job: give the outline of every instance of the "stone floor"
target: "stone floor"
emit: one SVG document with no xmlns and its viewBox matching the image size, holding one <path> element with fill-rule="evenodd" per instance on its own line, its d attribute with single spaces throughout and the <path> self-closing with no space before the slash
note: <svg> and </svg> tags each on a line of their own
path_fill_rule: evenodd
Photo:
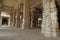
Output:
<svg viewBox="0 0 60 40">
<path fill-rule="evenodd" d="M 0 40 L 60 40 L 60 37 L 46 37 L 43 35 L 42 35 L 40 31 L 42 30 L 38 29 L 26 29 L 22 30 L 19 28 L 15 28 L 11 29 L 0 29 Z"/>
</svg>

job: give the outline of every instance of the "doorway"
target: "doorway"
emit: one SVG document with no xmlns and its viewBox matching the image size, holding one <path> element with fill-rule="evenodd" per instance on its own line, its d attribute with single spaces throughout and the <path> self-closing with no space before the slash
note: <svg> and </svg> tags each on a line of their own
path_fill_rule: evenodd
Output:
<svg viewBox="0 0 60 40">
<path fill-rule="evenodd" d="M 2 17 L 2 25 L 8 25 L 8 17 Z"/>
<path fill-rule="evenodd" d="M 33 24 L 34 28 L 41 28 L 42 20 L 42 9 L 40 8 L 35 8 L 33 16 Z"/>
</svg>

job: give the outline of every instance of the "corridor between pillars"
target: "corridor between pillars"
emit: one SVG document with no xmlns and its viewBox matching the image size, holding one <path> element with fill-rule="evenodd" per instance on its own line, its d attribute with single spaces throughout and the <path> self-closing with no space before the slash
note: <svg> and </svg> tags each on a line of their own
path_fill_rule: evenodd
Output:
<svg viewBox="0 0 60 40">
<path fill-rule="evenodd" d="M 57 13 L 57 9 L 55 4 L 55 0 L 42 0 L 43 12 L 43 17 L 42 24 L 42 28 L 41 32 L 46 36 L 55 36 L 53 37 L 58 36 L 58 32 L 59 28 L 58 30 L 58 24 Z"/>
</svg>

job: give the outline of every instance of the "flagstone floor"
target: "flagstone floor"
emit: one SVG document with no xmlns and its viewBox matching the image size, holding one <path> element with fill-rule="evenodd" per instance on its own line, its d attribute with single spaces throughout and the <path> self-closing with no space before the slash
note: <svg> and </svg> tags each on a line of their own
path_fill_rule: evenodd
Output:
<svg viewBox="0 0 60 40">
<path fill-rule="evenodd" d="M 12 29 L 0 29 L 0 40 L 60 40 L 60 37 L 45 37 L 42 33 L 41 35 L 41 30 L 39 29 L 25 29 L 23 30 L 19 28 L 14 28 Z"/>
</svg>

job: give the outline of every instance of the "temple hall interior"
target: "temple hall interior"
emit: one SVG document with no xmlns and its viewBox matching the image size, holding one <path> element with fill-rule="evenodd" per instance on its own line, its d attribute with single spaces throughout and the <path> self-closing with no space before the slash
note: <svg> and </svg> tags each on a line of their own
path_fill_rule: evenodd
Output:
<svg viewBox="0 0 60 40">
<path fill-rule="evenodd" d="M 60 40 L 60 0 L 0 0 L 0 40 Z"/>
</svg>

